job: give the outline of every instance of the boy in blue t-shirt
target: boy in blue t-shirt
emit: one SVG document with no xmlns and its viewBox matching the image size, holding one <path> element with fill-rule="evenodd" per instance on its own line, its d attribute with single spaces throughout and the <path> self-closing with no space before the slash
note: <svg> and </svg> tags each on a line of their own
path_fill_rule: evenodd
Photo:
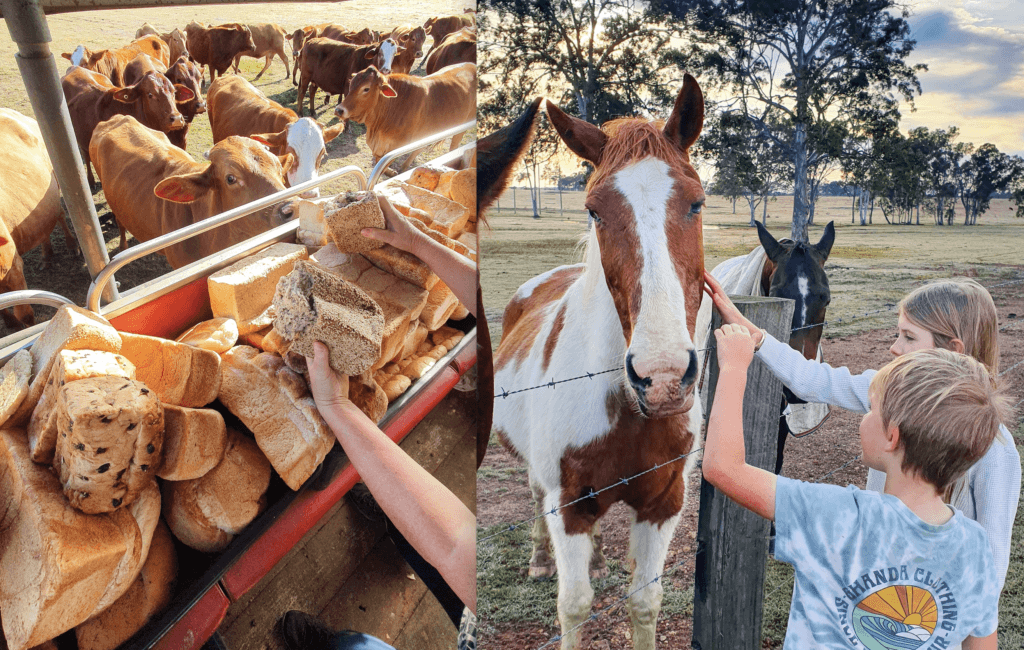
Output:
<svg viewBox="0 0 1024 650">
<path fill-rule="evenodd" d="M 861 420 L 860 433 L 864 465 L 887 472 L 884 494 L 792 480 L 746 464 L 742 424 L 742 401 L 755 343 L 746 328 L 727 324 L 715 332 L 720 371 L 704 449 L 703 472 L 707 480 L 741 506 L 776 522 L 776 558 L 794 565 L 796 577 L 785 648 L 949 649 L 996 649 L 999 589 L 990 548 L 982 527 L 943 502 L 945 489 L 986 453 L 1009 410 L 1007 396 L 995 387 L 983 365 L 968 356 L 945 350 L 926 350 L 902 355 L 874 376 L 870 389 L 871 410 Z"/>
</svg>

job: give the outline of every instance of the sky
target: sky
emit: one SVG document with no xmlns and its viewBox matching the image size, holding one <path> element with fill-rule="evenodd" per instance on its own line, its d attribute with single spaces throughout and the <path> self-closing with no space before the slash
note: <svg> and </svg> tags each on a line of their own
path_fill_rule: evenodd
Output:
<svg viewBox="0 0 1024 650">
<path fill-rule="evenodd" d="M 931 129 L 958 126 L 961 140 L 979 145 L 991 141 L 1001 152 L 1024 156 L 1024 0 L 912 0 L 909 4 L 912 36 L 918 43 L 907 62 L 927 64 L 929 70 L 918 74 L 923 93 L 915 99 L 916 112 L 903 108 L 902 128 L 908 130 L 922 125 Z"/>
</svg>

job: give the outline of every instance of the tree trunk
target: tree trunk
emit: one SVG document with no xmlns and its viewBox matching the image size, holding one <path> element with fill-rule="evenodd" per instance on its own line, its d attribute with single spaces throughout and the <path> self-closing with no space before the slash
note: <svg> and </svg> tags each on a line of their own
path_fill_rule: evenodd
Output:
<svg viewBox="0 0 1024 650">
<path fill-rule="evenodd" d="M 736 210 L 737 201 L 737 197 L 734 196 L 732 202 L 732 212 L 735 216 L 737 209 Z"/>
<path fill-rule="evenodd" d="M 807 140 L 806 131 L 807 127 L 805 123 L 798 122 L 795 126 L 794 157 L 794 197 L 793 218 L 791 232 L 792 240 L 799 242 L 808 242 L 808 218 L 809 214 L 808 197 L 807 156 Z"/>
<path fill-rule="evenodd" d="M 875 199 L 873 194 L 870 199 L 870 210 L 868 214 L 868 223 L 873 225 L 873 213 L 875 205 Z"/>
<path fill-rule="evenodd" d="M 920 226 L 920 204 L 918 201 L 916 208 L 916 225 Z"/>
<path fill-rule="evenodd" d="M 756 227 L 756 210 L 757 204 L 754 198 L 753 192 L 746 197 L 747 199 L 750 211 L 750 218 L 749 227 L 753 228 Z"/>
<path fill-rule="evenodd" d="M 855 218 L 857 203 L 857 192 L 860 190 L 855 190 L 851 206 L 851 225 L 855 224 Z"/>
<path fill-rule="evenodd" d="M 768 195 L 764 195 L 762 198 L 763 204 L 763 208 L 762 225 L 767 226 L 767 211 Z"/>
<path fill-rule="evenodd" d="M 937 196 L 937 225 L 942 226 L 944 221 L 943 212 L 944 201 L 942 196 Z"/>
</svg>

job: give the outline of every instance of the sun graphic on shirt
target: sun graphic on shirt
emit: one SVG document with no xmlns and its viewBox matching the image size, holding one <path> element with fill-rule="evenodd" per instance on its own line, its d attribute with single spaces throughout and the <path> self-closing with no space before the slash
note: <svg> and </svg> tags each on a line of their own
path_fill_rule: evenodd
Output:
<svg viewBox="0 0 1024 650">
<path fill-rule="evenodd" d="M 855 630 L 859 639 L 868 648 L 894 648 L 911 650 L 925 644 L 932 635 L 937 625 L 938 609 L 933 595 L 927 589 L 906 585 L 887 587 L 864 598 L 855 608 L 853 616 Z"/>
</svg>

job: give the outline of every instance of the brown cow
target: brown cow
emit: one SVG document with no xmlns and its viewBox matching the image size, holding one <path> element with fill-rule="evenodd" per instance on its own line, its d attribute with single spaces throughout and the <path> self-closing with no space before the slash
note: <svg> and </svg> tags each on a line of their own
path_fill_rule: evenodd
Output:
<svg viewBox="0 0 1024 650">
<path fill-rule="evenodd" d="M 447 66 L 465 62 L 476 63 L 476 31 L 468 28 L 464 28 L 447 36 L 427 57 L 424 65 L 426 73 L 430 75 Z"/>
<path fill-rule="evenodd" d="M 426 32 L 423 27 L 407 25 L 393 30 L 389 36 L 403 49 L 395 57 L 392 67 L 392 73 L 410 74 L 417 59 L 423 56 L 423 48 L 426 38 Z"/>
<path fill-rule="evenodd" d="M 432 47 L 428 50 L 427 57 L 435 49 L 446 36 L 459 30 L 465 27 L 475 27 L 475 14 L 465 14 L 460 15 L 441 17 L 433 17 L 427 20 L 423 25 L 425 30 L 428 35 L 432 36 L 433 40 Z"/>
<path fill-rule="evenodd" d="M 339 118 L 352 120 L 366 125 L 366 141 L 372 152 L 374 164 L 386 153 L 432 134 L 472 120 L 476 113 L 476 66 L 470 62 L 448 67 L 430 76 L 394 75 L 386 77 L 373 66 L 352 77 L 349 93 L 335 111 Z M 400 170 L 405 171 L 422 149 L 412 152 Z M 462 137 L 462 132 L 452 137 L 451 149 L 456 148 Z"/>
<path fill-rule="evenodd" d="M 295 30 L 292 34 L 284 36 L 286 39 L 291 41 L 293 54 L 292 81 L 293 85 L 297 85 L 297 76 L 299 68 L 299 60 L 302 48 L 309 39 L 321 37 L 321 32 L 332 24 L 326 23 L 313 26 L 309 26 Z M 341 25 L 335 25 L 339 30 L 345 31 Z"/>
<path fill-rule="evenodd" d="M 125 228 L 141 243 L 285 189 L 282 166 L 290 165 L 290 153 L 280 158 L 269 153 L 262 144 L 247 138 L 231 137 L 215 145 L 208 154 L 209 163 L 196 162 L 187 153 L 172 145 L 162 133 L 146 128 L 130 116 L 116 116 L 97 127 L 90 144 L 90 152 L 96 164 L 109 206 L 121 229 L 123 245 Z M 161 250 L 173 268 L 179 268 L 282 224 L 292 216 L 292 202 L 284 202 Z"/>
<path fill-rule="evenodd" d="M 254 80 L 258 80 L 270 66 L 274 56 L 279 56 L 286 66 L 286 79 L 290 74 L 289 62 L 285 50 L 285 30 L 277 24 L 263 23 L 259 24 L 247 24 L 257 48 L 251 51 L 242 52 L 236 55 L 233 62 L 234 73 L 239 74 L 239 62 L 242 56 L 249 56 L 255 58 L 265 57 L 265 64 L 263 68 L 256 76 Z"/>
<path fill-rule="evenodd" d="M 295 112 L 269 99 L 258 89 L 242 77 L 228 74 L 211 84 L 208 95 L 209 113 L 214 143 L 234 135 L 251 137 L 269 146 L 272 153 L 279 155 L 290 153 L 294 156 L 293 164 L 286 171 L 289 187 L 317 178 L 317 171 L 326 154 L 325 144 L 341 134 L 345 123 L 340 123 L 326 129 L 311 117 L 299 118 Z M 317 188 L 302 194 L 302 198 L 314 198 L 320 195 Z"/>
<path fill-rule="evenodd" d="M 187 54 L 186 36 L 180 29 L 176 28 L 167 33 L 161 33 L 150 23 L 146 22 L 136 31 L 136 39 L 142 38 L 143 36 L 152 35 L 159 37 L 169 46 L 169 62 L 175 61 L 183 54 Z"/>
<path fill-rule="evenodd" d="M 300 76 L 299 88 L 296 103 L 298 115 L 302 116 L 302 103 L 307 87 L 310 88 L 309 103 L 310 113 L 315 116 L 314 98 L 318 89 L 322 89 L 330 95 L 346 93 L 351 76 L 371 65 L 390 66 L 383 59 L 388 48 L 377 44 L 359 46 L 340 42 L 325 38 L 315 38 L 307 41 L 299 58 Z"/>
<path fill-rule="evenodd" d="M 167 70 L 166 75 L 171 84 L 180 84 L 193 92 L 195 98 L 177 105 L 185 121 L 185 126 L 181 129 L 171 131 L 167 135 L 170 142 L 176 146 L 186 150 L 187 142 L 187 136 L 192 122 L 197 114 L 205 113 L 207 109 L 207 102 L 202 98 L 201 90 L 203 79 L 203 72 L 201 67 L 189 58 L 187 53 L 179 57 Z"/>
<path fill-rule="evenodd" d="M 166 131 L 183 128 L 185 121 L 175 104 L 191 100 L 195 96 L 192 91 L 181 85 L 173 85 L 163 75 L 153 71 L 148 72 L 137 84 L 123 88 L 117 88 L 104 76 L 76 66 L 70 69 L 62 79 L 62 86 L 78 144 L 81 150 L 90 184 L 94 185 L 94 179 L 89 164 L 89 141 L 96 126 L 116 114 L 132 115 L 144 124 Z"/>
<path fill-rule="evenodd" d="M 147 54 L 159 61 L 165 66 L 169 64 L 169 46 L 156 36 L 145 36 L 120 49 L 92 52 L 80 44 L 73 53 L 63 53 L 62 56 L 76 65 L 106 76 L 116 86 L 125 86 L 123 75 L 124 69 L 138 54 Z"/>
<path fill-rule="evenodd" d="M 133 85 L 141 81 L 145 74 L 151 71 L 157 72 L 163 74 L 167 73 L 167 67 L 152 57 L 146 54 L 139 54 L 130 62 L 125 67 L 123 73 L 123 86 Z"/>
<path fill-rule="evenodd" d="M 68 249 L 75 250 L 75 239 L 71 234 L 63 217 L 58 186 L 36 121 L 11 109 L 0 108 L 0 149 L 6 154 L 0 158 L 0 178 L 5 179 L 0 188 L 0 291 L 23 290 L 27 288 L 22 256 L 39 245 L 43 245 L 43 269 L 50 266 L 53 255 L 50 235 L 58 223 L 63 228 Z M 2 312 L 3 321 L 11 330 L 19 330 L 34 324 L 34 311 L 28 304 L 13 308 L 13 317 L 7 309 Z"/>
<path fill-rule="evenodd" d="M 211 84 L 218 74 L 223 74 L 232 64 L 237 54 L 257 49 L 251 32 L 246 26 L 234 23 L 208 28 L 194 21 L 186 27 L 188 52 L 196 62 L 209 67 Z"/>
</svg>

